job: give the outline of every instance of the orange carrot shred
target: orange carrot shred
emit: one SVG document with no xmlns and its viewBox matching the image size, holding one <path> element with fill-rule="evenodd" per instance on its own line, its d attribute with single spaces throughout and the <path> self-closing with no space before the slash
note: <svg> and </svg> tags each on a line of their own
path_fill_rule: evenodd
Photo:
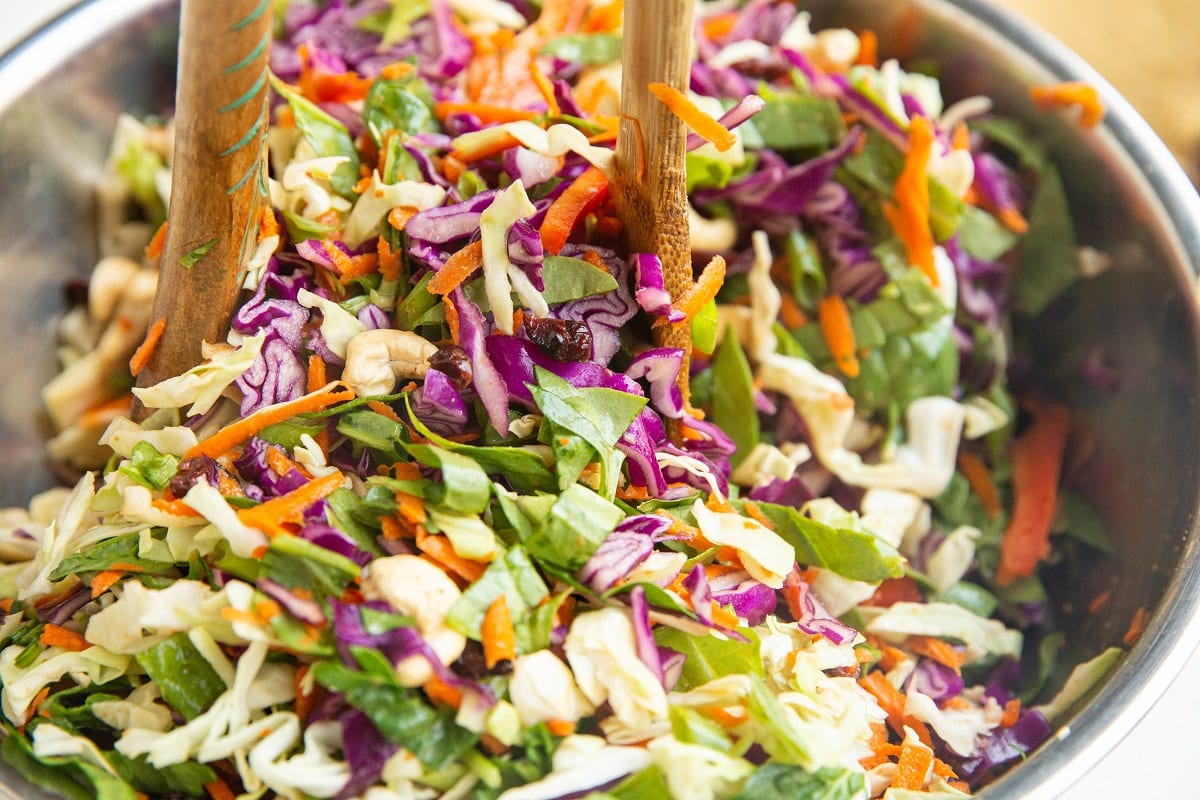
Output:
<svg viewBox="0 0 1200 800">
<path fill-rule="evenodd" d="M 299 524 L 307 507 L 327 496 L 342 485 L 344 478 L 342 472 L 337 471 L 312 480 L 285 494 L 251 507 L 241 509 L 237 512 L 240 520 L 246 525 L 258 528 L 269 536 L 291 532 L 284 527 L 285 523 Z"/>
<path fill-rule="evenodd" d="M 1013 698 L 1005 704 L 1003 713 L 1000 723 L 1000 727 L 1009 728 L 1016 724 L 1019 719 L 1021 704 L 1020 698 Z"/>
<path fill-rule="evenodd" d="M 958 457 L 958 467 L 972 489 L 979 498 L 989 519 L 996 519 L 1002 510 L 999 492 L 991 476 L 990 471 L 980 458 L 969 452 L 961 451 Z"/>
<path fill-rule="evenodd" d="M 827 345 L 840 372 L 850 378 L 859 376 L 860 368 L 856 353 L 856 343 L 849 310 L 843 298 L 839 295 L 827 295 L 818 301 L 818 324 Z"/>
<path fill-rule="evenodd" d="M 117 569 L 109 569 L 97 573 L 92 579 L 90 586 L 92 599 L 97 598 L 118 582 L 127 573 L 123 570 Z"/>
<path fill-rule="evenodd" d="M 735 26 L 741 15 L 739 11 L 729 11 L 724 13 L 712 15 L 704 19 L 702 23 L 702 28 L 706 37 L 713 40 L 718 40 L 729 34 Z"/>
<path fill-rule="evenodd" d="M 970 132 L 968 127 L 965 122 L 959 122 L 953 130 L 951 140 L 953 149 L 958 150 L 969 150 L 970 146 Z"/>
<path fill-rule="evenodd" d="M 448 295 L 443 295 L 442 300 L 445 310 L 446 320 L 452 343 L 457 345 L 461 342 L 460 333 L 460 324 L 458 311 Z"/>
<path fill-rule="evenodd" d="M 1111 591 L 1104 591 L 1094 597 L 1089 603 L 1087 607 L 1090 614 L 1095 614 L 1105 607 L 1111 598 Z"/>
<path fill-rule="evenodd" d="M 859 42 L 860 46 L 859 53 L 854 63 L 857 65 L 873 67 L 878 66 L 878 38 L 876 34 L 873 30 L 864 30 L 859 35 Z"/>
<path fill-rule="evenodd" d="M 1126 646 L 1132 646 L 1140 637 L 1144 631 L 1147 622 L 1149 618 L 1149 613 L 1145 607 L 1139 607 L 1134 614 L 1129 627 L 1123 637 L 1123 641 Z"/>
<path fill-rule="evenodd" d="M 892 201 L 884 204 L 885 215 L 905 247 L 909 262 L 921 269 L 934 287 L 939 284 L 934 262 L 934 242 L 929 220 L 930 201 L 927 171 L 934 139 L 932 124 L 925 117 L 914 116 L 911 121 L 909 135 L 909 149 L 902 172 L 896 182 Z"/>
<path fill-rule="evenodd" d="M 197 517 L 201 516 L 197 511 L 180 499 L 171 500 L 161 499 L 156 499 L 151 501 L 151 507 L 164 513 L 177 516 L 190 517 Z"/>
<path fill-rule="evenodd" d="M 210 797 L 214 800 L 235 800 L 235 795 L 226 783 L 220 778 L 208 783 L 204 784 L 203 787 Z"/>
<path fill-rule="evenodd" d="M 935 637 L 914 635 L 907 638 L 907 644 L 914 652 L 925 656 L 942 665 L 959 672 L 966 659 L 966 652 L 957 650 L 949 643 Z"/>
<path fill-rule="evenodd" d="M 446 295 L 462 284 L 477 270 L 483 266 L 483 248 L 481 240 L 467 245 L 452 255 L 438 271 L 433 274 L 426 287 L 431 294 Z"/>
<path fill-rule="evenodd" d="M 718 150 L 723 152 L 732 148 L 737 140 L 736 135 L 717 120 L 704 112 L 684 94 L 675 88 L 663 83 L 651 83 L 646 87 L 652 94 L 697 134 L 702 138 L 713 143 Z"/>
<path fill-rule="evenodd" d="M 47 647 L 58 646 L 68 650 L 79 652 L 86 650 L 92 646 L 81 634 L 56 624 L 46 624 L 41 633 L 39 640 L 41 644 Z"/>
<path fill-rule="evenodd" d="M 468 582 L 475 582 L 482 576 L 486 569 L 486 565 L 480 562 L 465 559 L 455 553 L 447 538 L 443 535 L 428 535 L 417 538 L 417 547 L 431 559 L 444 568 Z"/>
<path fill-rule="evenodd" d="M 1014 501 L 1011 520 L 1001 539 L 1001 560 L 996 572 L 996 584 L 1004 586 L 1021 577 L 1032 575 L 1038 562 L 1050 555 L 1049 537 L 1058 504 L 1058 485 L 1070 423 L 1070 415 L 1064 406 L 1052 405 L 1038 410 L 1030 427 L 1012 444 L 1011 453 L 1013 468 L 1012 480 Z"/>
<path fill-rule="evenodd" d="M 780 321 L 787 330 L 794 331 L 809 323 L 809 317 L 800 307 L 792 295 L 786 291 L 781 293 L 781 303 L 779 315 Z"/>
<path fill-rule="evenodd" d="M 144 256 L 147 261 L 152 261 L 160 257 L 162 253 L 166 235 L 167 223 L 163 222 L 156 231 L 144 250 Z"/>
<path fill-rule="evenodd" d="M 892 788 L 919 791 L 923 786 L 933 764 L 933 752 L 926 747 L 905 742 L 901 747 L 901 752 L 897 764 L 896 774 L 891 784 Z"/>
<path fill-rule="evenodd" d="M 308 364 L 306 389 L 309 394 L 317 391 L 327 383 L 327 366 L 324 360 L 318 355 L 314 353 L 309 358 Z"/>
<path fill-rule="evenodd" d="M 575 732 L 576 727 L 575 723 L 569 720 L 559 719 L 551 719 L 546 722 L 546 727 L 552 735 L 562 738 L 569 736 Z"/>
<path fill-rule="evenodd" d="M 131 374 L 136 377 L 150 360 L 165 330 L 167 322 L 166 316 L 155 321 L 148 330 L 145 339 L 137 348 L 130 359 L 129 364 Z"/>
<path fill-rule="evenodd" d="M 502 593 L 492 603 L 485 613 L 481 633 L 486 665 L 490 669 L 500 662 L 506 660 L 516 659 L 515 631 L 506 595 Z"/>
<path fill-rule="evenodd" d="M 420 210 L 413 206 L 396 206 L 390 210 L 387 216 L 388 222 L 396 229 L 402 231 L 406 229 L 407 224 Z M 380 250 L 380 269 L 382 274 L 383 268 L 382 260 L 383 258 L 382 247 Z M 398 256 L 396 259 L 398 267 Z M 389 247 L 389 256 L 391 251 Z"/>
<path fill-rule="evenodd" d="M 579 222 L 608 198 L 609 182 L 603 171 L 592 166 L 575 179 L 551 205 L 547 210 L 539 231 L 545 250 L 552 254 L 558 254 Z"/>
<path fill-rule="evenodd" d="M 237 420 L 191 448 L 184 455 L 185 459 L 200 456 L 215 458 L 246 441 L 256 434 L 269 426 L 301 414 L 322 410 L 338 403 L 353 399 L 354 392 L 343 385 L 331 384 L 320 392 L 311 393 L 295 400 L 278 404 L 264 408 L 247 417 Z"/>
<path fill-rule="evenodd" d="M 720 289 L 724 284 L 726 269 L 726 264 L 724 258 L 715 254 L 702 271 L 700 277 L 686 295 L 675 304 L 675 308 L 680 311 L 689 319 L 699 313 L 706 303 L 715 298 Z"/>
<path fill-rule="evenodd" d="M 536 60 L 531 60 L 529 67 L 530 76 L 547 105 L 547 113 L 552 117 L 557 117 L 562 114 L 554 94 L 554 87 L 540 68 Z"/>
<path fill-rule="evenodd" d="M 437 676 L 433 676 L 421 687 L 432 702 L 456 709 L 462 705 L 463 693 L 458 687 L 452 686 L 440 680 Z"/>
<path fill-rule="evenodd" d="M 0 613 L 7 614 L 11 613 L 15 599 L 11 597 L 6 597 L 4 598 L 0 598 Z"/>
<path fill-rule="evenodd" d="M 1000 222 L 1012 232 L 1023 235 L 1028 232 L 1028 222 L 1018 209 L 1014 208 L 1004 208 L 995 210 L 995 215 Z"/>
<path fill-rule="evenodd" d="M 1042 109 L 1076 107 L 1080 109 L 1080 122 L 1087 127 L 1093 127 L 1099 124 L 1105 115 L 1106 110 L 1095 87 L 1082 82 L 1064 82 L 1059 84 L 1034 86 L 1030 88 L 1029 93 L 1034 102 Z"/>
<path fill-rule="evenodd" d="M 901 735 L 905 726 L 911 727 L 923 743 L 929 744 L 931 740 L 927 726 L 919 720 L 904 714 L 906 700 L 903 694 L 891 684 L 883 673 L 876 671 L 858 679 L 859 685 L 875 697 L 883 711 L 887 714 L 889 727 Z"/>
<path fill-rule="evenodd" d="M 378 240 L 377 247 L 379 258 L 379 270 L 384 279 L 390 281 L 396 281 L 400 279 L 402 272 L 401 253 L 393 251 L 385 238 L 381 236 Z M 397 227 L 391 216 L 399 209 L 394 209 L 389 213 L 388 221 Z"/>
<path fill-rule="evenodd" d="M 394 422 L 402 423 L 401 419 L 394 409 L 377 400 L 372 400 L 367 402 L 367 407 L 373 411 L 385 417 Z"/>
<path fill-rule="evenodd" d="M 459 102 L 443 101 L 435 104 L 434 111 L 435 116 L 443 122 L 450 116 L 454 114 L 468 114 L 478 117 L 484 124 L 500 124 L 509 122 L 531 120 L 537 116 L 537 112 L 530 110 L 510 108 L 504 106 L 473 102 Z"/>
</svg>

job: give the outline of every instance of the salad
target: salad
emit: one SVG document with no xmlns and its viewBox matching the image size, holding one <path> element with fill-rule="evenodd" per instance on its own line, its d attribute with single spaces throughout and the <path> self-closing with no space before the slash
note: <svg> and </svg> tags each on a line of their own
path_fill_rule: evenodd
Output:
<svg viewBox="0 0 1200 800">
<path fill-rule="evenodd" d="M 1061 181 L 1044 151 L 982 96 L 946 104 L 935 76 L 879 57 L 871 31 L 815 30 L 792 2 L 699 3 L 690 92 L 663 97 L 693 129 L 686 161 L 695 285 L 672 298 L 656 253 L 625 253 L 609 190 L 619 111 L 622 0 L 366 0 L 278 3 L 267 203 L 227 341 L 206 343 L 204 364 L 148 388 L 129 388 L 167 322 L 149 319 L 169 190 L 171 123 L 122 118 L 104 185 L 105 255 L 61 327 L 65 368 L 43 393 L 56 432 L 49 451 L 77 480 L 0 515 L 0 755 L 29 779 L 67 797 L 144 797 L 541 800 L 907 798 L 968 795 L 1028 756 L 1121 655 L 1113 648 L 1076 667 L 1063 686 L 1046 684 L 1063 644 L 1040 576 L 1048 565 L 1107 543 L 1094 511 L 1062 483 L 1071 414 L 1032 386 L 1009 322 L 1040 313 L 1105 260 L 1075 242 Z M 1082 125 L 1103 113 L 1085 86 L 1041 87 L 1038 102 L 1082 108 Z M 668 326 L 687 326 L 692 352 L 654 344 Z M 129 417 L 133 396 L 151 412 L 140 424 Z M 1098 365 L 1087 377 L 1103 389 L 1110 378 Z"/>
</svg>

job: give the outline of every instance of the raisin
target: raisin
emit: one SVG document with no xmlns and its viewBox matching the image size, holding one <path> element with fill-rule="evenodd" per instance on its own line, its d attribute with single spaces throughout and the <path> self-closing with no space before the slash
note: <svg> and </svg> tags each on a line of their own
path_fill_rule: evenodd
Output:
<svg viewBox="0 0 1200 800">
<path fill-rule="evenodd" d="M 429 361 L 430 368 L 437 370 L 445 375 L 453 386 L 461 391 L 470 386 L 472 379 L 472 369 L 470 361 L 464 349 L 456 345 L 447 345 L 439 348 Z"/>
<path fill-rule="evenodd" d="M 178 466 L 176 475 L 171 479 L 168 488 L 172 495 L 177 498 L 182 498 L 203 477 L 210 486 L 218 486 L 222 468 L 218 462 L 207 456 L 199 456 L 183 460 Z"/>
<path fill-rule="evenodd" d="M 548 355 L 558 361 L 569 362 L 585 361 L 591 358 L 593 345 L 591 332 L 584 322 L 543 317 L 526 317 L 524 324 L 524 331 L 526 336 Z"/>
</svg>

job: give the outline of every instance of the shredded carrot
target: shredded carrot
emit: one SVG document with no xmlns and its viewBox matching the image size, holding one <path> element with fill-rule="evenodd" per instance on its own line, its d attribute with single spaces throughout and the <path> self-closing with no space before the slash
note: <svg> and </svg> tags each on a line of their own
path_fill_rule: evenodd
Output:
<svg viewBox="0 0 1200 800">
<path fill-rule="evenodd" d="M 935 758 L 933 764 L 933 773 L 943 778 L 952 779 L 957 777 L 956 773 L 950 765 L 940 759 Z"/>
<path fill-rule="evenodd" d="M 1022 235 L 1028 232 L 1028 222 L 1018 209 L 1014 207 L 1009 208 L 995 209 L 994 213 L 998 220 L 1006 227 L 1013 232 Z"/>
<path fill-rule="evenodd" d="M 569 736 L 575 732 L 576 725 L 573 721 L 561 719 L 551 719 L 546 722 L 546 727 L 552 735 L 562 738 Z"/>
<path fill-rule="evenodd" d="M 757 504 L 752 501 L 749 501 L 744 504 L 744 510 L 747 516 L 759 523 L 770 530 L 775 531 L 775 523 L 761 510 Z"/>
<path fill-rule="evenodd" d="M 381 236 L 377 242 L 377 249 L 379 257 L 379 270 L 384 279 L 388 281 L 398 281 L 402 274 L 402 253 L 392 250 L 387 240 Z M 392 214 L 399 209 L 393 209 L 388 216 L 388 222 L 397 227 L 392 219 Z"/>
<path fill-rule="evenodd" d="M 424 500 L 421 498 L 403 491 L 396 491 L 395 496 L 397 508 L 396 513 L 398 518 L 411 524 L 422 524 L 426 522 L 427 516 Z"/>
<path fill-rule="evenodd" d="M 553 85 L 541 70 L 536 60 L 531 60 L 529 67 L 530 76 L 547 105 L 547 113 L 552 117 L 557 117 L 561 115 L 561 111 L 554 93 Z"/>
<path fill-rule="evenodd" d="M 1145 607 L 1139 607 L 1134 614 L 1129 627 L 1123 636 L 1123 641 L 1126 646 L 1132 646 L 1140 637 L 1144 631 L 1147 622 L 1149 618 L 1149 613 Z"/>
<path fill-rule="evenodd" d="M 92 598 L 97 598 L 113 586 L 123 577 L 127 574 L 124 570 L 116 569 L 109 569 L 97 573 L 92 579 L 90 585 Z"/>
<path fill-rule="evenodd" d="M 202 516 L 197 511 L 180 499 L 171 500 L 161 499 L 156 499 L 151 501 L 151 507 L 166 514 L 185 517 L 197 517 Z"/>
<path fill-rule="evenodd" d="M 152 261 L 160 257 L 162 253 L 168 224 L 164 221 L 159 227 L 144 250 L 144 256 L 147 261 Z"/>
<path fill-rule="evenodd" d="M 726 269 L 725 259 L 715 254 L 702 271 L 699 278 L 685 296 L 674 304 L 676 309 L 680 311 L 689 319 L 693 318 L 711 300 L 715 298 L 720 289 L 724 284 Z"/>
<path fill-rule="evenodd" d="M 969 710 L 971 707 L 971 703 L 961 696 L 951 696 L 941 702 L 940 707 L 943 710 Z"/>
<path fill-rule="evenodd" d="M 381 527 L 381 532 L 384 538 L 390 540 L 395 540 L 403 538 L 413 538 L 416 532 L 410 532 L 408 529 L 400 520 L 393 516 L 381 517 L 380 523 Z"/>
<path fill-rule="evenodd" d="M 965 122 L 959 122 L 953 130 L 951 137 L 951 144 L 953 149 L 957 150 L 966 151 L 970 149 L 970 134 L 969 129 Z"/>
<path fill-rule="evenodd" d="M 456 554 L 447 537 L 443 535 L 426 535 L 417 539 L 417 547 L 438 565 L 468 582 L 472 583 L 478 580 L 486 570 L 486 564 L 476 561 L 465 559 Z"/>
<path fill-rule="evenodd" d="M 834 359 L 834 363 L 843 374 L 850 378 L 855 378 L 859 375 L 860 367 L 856 353 L 855 335 L 852 327 L 849 309 L 841 295 L 826 295 L 818 301 L 818 324 L 827 345 Z"/>
<path fill-rule="evenodd" d="M 1000 727 L 1009 728 L 1016 724 L 1019 719 L 1021 707 L 1021 702 L 1020 698 L 1013 698 L 1005 704 L 1000 723 Z"/>
<path fill-rule="evenodd" d="M 908 637 L 907 642 L 908 647 L 918 654 L 923 655 L 944 666 L 951 668 L 958 674 L 966 659 L 965 651 L 956 650 L 953 646 L 943 640 L 931 636 L 915 635 Z"/>
<path fill-rule="evenodd" d="M 794 331 L 809 323 L 809 317 L 800 307 L 792 295 L 786 291 L 781 293 L 781 303 L 779 315 L 779 320 L 787 330 Z"/>
<path fill-rule="evenodd" d="M 309 358 L 308 364 L 306 389 L 309 394 L 317 391 L 327 383 L 327 366 L 324 360 L 319 355 L 314 353 Z"/>
<path fill-rule="evenodd" d="M 619 499 L 638 502 L 649 499 L 648 489 L 644 486 L 632 485 L 628 485 L 617 489 L 616 495 Z"/>
<path fill-rule="evenodd" d="M 874 30 L 863 30 L 859 35 L 859 53 L 854 63 L 857 65 L 873 67 L 878 66 L 878 38 Z"/>
<path fill-rule="evenodd" d="M 435 116 L 443 122 L 450 116 L 454 114 L 469 114 L 477 117 L 485 124 L 500 124 L 508 122 L 531 120 L 538 116 L 536 111 L 511 108 L 500 105 L 472 102 L 459 102 L 443 101 L 435 104 L 434 109 Z"/>
<path fill-rule="evenodd" d="M 128 415 L 132 402 L 132 394 L 127 393 L 110 400 L 104 401 L 81 414 L 78 420 L 78 425 L 83 429 L 107 426 L 116 415 Z"/>
<path fill-rule="evenodd" d="M 718 40 L 729 34 L 736 25 L 741 16 L 739 11 L 729 11 L 719 14 L 715 14 L 704 19 L 702 23 L 702 29 L 705 36 L 713 40 Z"/>
<path fill-rule="evenodd" d="M 465 246 L 448 258 L 444 265 L 432 276 L 426 287 L 431 294 L 446 295 L 465 282 L 472 274 L 483 266 L 483 247 L 481 241 L 476 241 Z"/>
<path fill-rule="evenodd" d="M 302 95 L 316 103 L 331 102 L 345 103 L 364 99 L 374 81 L 360 76 L 351 70 L 339 73 L 314 69 L 307 44 L 302 44 L 296 49 L 301 63 L 301 72 L 297 87 Z"/>
<path fill-rule="evenodd" d="M 996 519 L 1001 512 L 1001 503 L 998 490 L 991 476 L 990 471 L 980 458 L 966 451 L 961 451 L 958 457 L 958 469 L 966 479 L 972 490 L 979 498 L 989 519 Z"/>
<path fill-rule="evenodd" d="M 38 712 L 40 707 L 48 697 L 50 692 L 50 686 L 48 685 L 38 691 L 29 705 L 26 717 L 25 723 L 28 724 Z"/>
<path fill-rule="evenodd" d="M 240 622 L 254 626 L 261 627 L 266 624 L 266 620 L 253 612 L 241 610 L 230 606 L 221 608 L 219 616 L 223 619 L 230 622 Z"/>
<path fill-rule="evenodd" d="M 264 460 L 272 472 L 279 476 L 285 476 L 294 470 L 308 477 L 310 477 L 305 469 L 286 455 L 281 448 L 272 446 L 267 448 L 265 453 Z"/>
<path fill-rule="evenodd" d="M 220 777 L 209 783 L 203 785 L 204 790 L 208 793 L 212 800 L 235 800 L 235 795 L 226 783 Z"/>
<path fill-rule="evenodd" d="M 238 510 L 238 517 L 246 525 L 258 528 L 269 536 L 290 532 L 283 524 L 288 523 L 295 524 L 302 521 L 304 512 L 314 503 L 324 498 L 342 485 L 344 477 L 341 472 L 335 471 L 327 475 L 312 480 L 285 494 L 251 507 Z"/>
<path fill-rule="evenodd" d="M 739 726 L 747 721 L 747 715 L 743 710 L 739 708 L 736 713 L 727 708 L 716 706 L 700 709 L 703 714 L 724 727 L 730 728 Z"/>
<path fill-rule="evenodd" d="M 928 747 L 912 744 L 907 741 L 901 745 L 901 752 L 897 764 L 896 773 L 891 784 L 891 788 L 906 790 L 919 791 L 924 785 L 933 765 L 933 753 Z"/>
<path fill-rule="evenodd" d="M 419 209 L 413 206 L 396 206 L 390 210 L 387 216 L 388 222 L 396 229 L 402 231 L 406 229 L 407 222 L 419 212 Z M 379 248 L 380 270 L 382 275 L 384 269 L 383 260 L 384 256 L 383 252 L 383 248 Z M 398 269 L 399 257 L 395 257 L 396 269 Z M 390 258 L 391 256 L 390 246 L 387 251 Z M 388 277 L 386 273 L 384 278 Z"/>
<path fill-rule="evenodd" d="M 919 587 L 915 580 L 907 575 L 903 577 L 887 579 L 880 584 L 875 593 L 865 604 L 871 606 L 888 607 L 897 602 L 923 602 L 923 596 Z"/>
<path fill-rule="evenodd" d="M 734 613 L 721 606 L 717 601 L 713 600 L 711 603 L 711 617 L 714 624 L 730 628 L 736 628 L 739 624 L 739 617 Z"/>
<path fill-rule="evenodd" d="M 510 749 L 510 747 L 490 733 L 483 733 L 480 737 L 480 743 L 489 754 L 494 755 L 502 755 Z"/>
<path fill-rule="evenodd" d="M 1104 591 L 1093 598 L 1089 603 L 1087 608 L 1090 614 L 1095 614 L 1105 607 L 1111 598 L 1111 591 Z"/>
<path fill-rule="evenodd" d="M 1021 577 L 1032 575 L 1038 562 L 1050 555 L 1049 537 L 1058 502 L 1058 485 L 1070 423 L 1070 414 L 1064 406 L 1050 405 L 1038 410 L 1030 427 L 1013 443 L 1011 456 L 1013 467 L 1012 481 L 1014 498 L 1012 517 L 1001 541 L 1001 560 L 996 572 L 996 584 L 1004 586 Z"/>
<path fill-rule="evenodd" d="M 623 17 L 624 0 L 612 0 L 603 6 L 594 6 L 589 12 L 583 24 L 583 31 L 589 33 L 612 31 L 617 31 L 621 29 Z"/>
<path fill-rule="evenodd" d="M 372 400 L 367 402 L 367 407 L 374 412 L 383 416 L 394 422 L 403 424 L 401 419 L 394 409 L 384 403 L 377 400 Z"/>
<path fill-rule="evenodd" d="M 434 704 L 441 704 L 457 710 L 462 704 L 463 700 L 463 691 L 457 687 L 445 683 L 435 675 L 428 680 L 421 688 Z"/>
<path fill-rule="evenodd" d="M 412 64 L 402 61 L 398 61 L 385 65 L 380 72 L 380 76 L 386 80 L 400 80 L 412 74 L 415 69 Z"/>
<path fill-rule="evenodd" d="M 485 614 L 481 630 L 481 638 L 483 646 L 486 666 L 490 669 L 496 666 L 500 661 L 516 659 L 515 631 L 506 595 L 501 593 L 488 608 Z"/>
<path fill-rule="evenodd" d="M 896 183 L 892 200 L 884 205 L 885 214 L 900 240 L 904 243 L 909 262 L 921 269 L 934 287 L 939 284 L 934 262 L 934 241 L 929 221 L 930 201 L 927 171 L 934 139 L 932 124 L 925 117 L 914 116 L 911 121 L 909 135 L 909 148 L 904 167 Z"/>
<path fill-rule="evenodd" d="M 732 148 L 737 140 L 736 135 L 717 120 L 704 112 L 683 93 L 667 84 L 657 82 L 648 84 L 647 89 L 700 137 L 713 143 L 718 150 L 723 152 Z"/>
<path fill-rule="evenodd" d="M 456 141 L 455 148 L 444 158 L 443 171 L 446 172 L 445 162 L 457 162 L 459 176 L 467 164 L 498 155 L 520 144 L 516 138 L 502 128 L 487 129 L 478 136 L 471 137 L 464 144 L 462 136 Z M 447 171 L 446 178 L 451 178 L 451 174 Z M 451 180 L 457 180 L 457 174 Z"/>
<path fill-rule="evenodd" d="M 442 300 L 445 311 L 446 322 L 448 327 L 452 343 L 456 345 L 460 344 L 461 340 L 459 315 L 456 307 L 448 295 L 443 295 Z"/>
<path fill-rule="evenodd" d="M 603 171 L 592 165 L 570 184 L 548 208 L 539 230 L 540 237 L 547 252 L 555 255 L 559 253 L 578 223 L 603 203 L 609 194 L 609 182 Z"/>
<path fill-rule="evenodd" d="M 131 374 L 136 377 L 150 360 L 165 330 L 167 322 L 166 317 L 162 317 L 153 323 L 147 332 L 145 339 L 137 348 L 130 359 L 129 364 Z"/>
<path fill-rule="evenodd" d="M 296 670 L 294 683 L 295 687 L 295 698 L 293 710 L 302 722 L 306 720 L 313 706 L 316 686 L 310 686 L 306 679 L 310 669 L 309 664 L 301 664 Z"/>
<path fill-rule="evenodd" d="M 923 743 L 929 744 L 931 740 L 927 726 L 919 720 L 904 714 L 906 700 L 903 694 L 890 683 L 883 672 L 874 671 L 858 679 L 859 685 L 875 697 L 888 718 L 888 723 L 892 730 L 902 735 L 905 726 L 911 727 Z"/>
<path fill-rule="evenodd" d="M 47 647 L 57 646 L 68 650 L 80 652 L 86 650 L 92 646 L 82 635 L 74 631 L 56 624 L 46 624 L 41 633 L 39 640 L 41 644 Z"/>
<path fill-rule="evenodd" d="M 1093 127 L 1099 124 L 1105 115 L 1106 110 L 1095 87 L 1081 82 L 1066 82 L 1058 84 L 1034 86 L 1029 89 L 1030 96 L 1041 109 L 1077 107 L 1081 110 L 1080 121 L 1085 127 Z"/>
<path fill-rule="evenodd" d="M 264 408 L 247 417 L 237 420 L 191 448 L 184 455 L 185 459 L 203 456 L 215 458 L 246 441 L 265 428 L 298 415 L 322 410 L 338 403 L 353 399 L 355 393 L 347 387 L 331 384 L 320 392 L 312 393 L 293 401 L 285 402 Z"/>
<path fill-rule="evenodd" d="M 11 597 L 6 597 L 4 598 L 0 598 L 0 613 L 7 614 L 11 613 L 15 599 Z"/>
</svg>

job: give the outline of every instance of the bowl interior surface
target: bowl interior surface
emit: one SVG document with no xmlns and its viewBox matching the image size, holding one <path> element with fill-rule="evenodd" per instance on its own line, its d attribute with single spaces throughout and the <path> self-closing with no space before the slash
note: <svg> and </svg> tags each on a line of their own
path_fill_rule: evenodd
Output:
<svg viewBox="0 0 1200 800">
<path fill-rule="evenodd" d="M 1079 241 L 1112 255 L 1112 269 L 1080 284 L 1038 319 L 1020 323 L 1017 333 L 1032 355 L 1039 383 L 1076 413 L 1070 479 L 1102 512 L 1115 553 L 1061 564 L 1046 576 L 1073 656 L 1084 659 L 1120 641 L 1139 607 L 1152 614 L 1143 636 L 1102 688 L 1099 701 L 1084 704 L 1057 740 L 982 794 L 986 797 L 1054 797 L 1106 753 L 1163 692 L 1199 638 L 1196 512 L 1200 502 L 1200 338 L 1193 288 L 1200 252 L 1200 203 L 1170 154 L 1125 102 L 1080 61 L 1044 35 L 975 0 L 819 0 L 808 4 L 817 24 L 876 30 L 883 55 L 929 56 L 938 63 L 947 98 L 990 95 L 1001 112 L 1024 118 L 1051 150 L 1071 200 Z M 176 10 L 171 0 L 88 0 L 0 60 L 0 277 L 14 287 L 0 296 L 0 375 L 0 505 L 19 505 L 55 480 L 43 456 L 46 427 L 37 397 L 55 370 L 53 328 L 67 279 L 86 275 L 95 261 L 95 205 L 92 193 L 119 112 L 163 113 L 173 105 Z M 1110 110 L 1106 125 L 1089 133 L 1061 116 L 1035 112 L 1025 86 L 1077 78 L 1099 85 Z M 1122 376 L 1116 393 L 1103 393 L 1080 377 L 1080 365 L 1100 347 Z M 41 797 L 0 766 L 0 796 Z M 1107 591 L 1110 601 L 1097 613 L 1087 613 L 1089 601 Z"/>
</svg>

